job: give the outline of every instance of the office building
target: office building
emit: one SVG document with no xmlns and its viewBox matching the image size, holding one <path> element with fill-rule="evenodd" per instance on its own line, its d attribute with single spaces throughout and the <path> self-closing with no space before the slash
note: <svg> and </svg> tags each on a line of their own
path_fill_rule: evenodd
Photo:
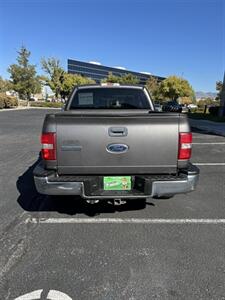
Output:
<svg viewBox="0 0 225 300">
<path fill-rule="evenodd" d="M 107 78 L 110 72 L 111 74 L 118 76 L 122 76 L 126 74 L 131 74 L 135 76 L 139 79 L 139 83 L 144 85 L 146 82 L 150 77 L 155 77 L 158 81 L 162 81 L 166 78 L 154 75 L 153 75 L 147 72 L 139 72 L 128 70 L 122 67 L 111 67 L 102 65 L 101 63 L 92 61 L 93 62 L 84 62 L 77 60 L 68 59 L 68 73 L 75 74 L 79 74 L 86 77 L 90 78 L 94 80 L 99 84 L 102 79 Z"/>
</svg>

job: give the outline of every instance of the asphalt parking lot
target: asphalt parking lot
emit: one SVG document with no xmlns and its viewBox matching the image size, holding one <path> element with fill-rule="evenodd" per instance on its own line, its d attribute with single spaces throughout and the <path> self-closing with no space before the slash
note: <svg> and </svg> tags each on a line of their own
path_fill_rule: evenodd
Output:
<svg viewBox="0 0 225 300">
<path fill-rule="evenodd" d="M 106 204 L 91 206 L 74 198 L 52 198 L 39 195 L 35 190 L 32 178 L 32 171 L 37 161 L 40 148 L 39 139 L 43 119 L 48 110 L 42 109 L 22 110 L 0 112 L 0 274 L 0 299 L 39 299 L 56 299 L 61 300 L 74 299 L 130 299 L 134 300 L 151 299 L 225 299 L 225 143 L 225 138 L 200 132 L 194 132 L 194 140 L 192 162 L 198 164 L 201 172 L 199 185 L 195 192 L 185 195 L 178 195 L 168 200 L 148 200 L 144 208 L 133 204 L 115 207 Z M 22 295 L 32 292 L 37 296 L 28 298 Z"/>
</svg>

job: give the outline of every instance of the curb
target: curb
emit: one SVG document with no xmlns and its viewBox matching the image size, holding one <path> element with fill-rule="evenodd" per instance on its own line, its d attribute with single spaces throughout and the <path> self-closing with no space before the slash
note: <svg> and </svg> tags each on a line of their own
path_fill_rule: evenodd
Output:
<svg viewBox="0 0 225 300">
<path fill-rule="evenodd" d="M 27 109 L 52 109 L 57 110 L 55 109 L 61 110 L 61 108 L 47 107 L 30 107 Z"/>
<path fill-rule="evenodd" d="M 19 107 L 17 108 L 12 108 L 4 109 L 0 109 L 0 112 L 5 111 L 11 111 L 22 110 L 37 109 L 49 109 L 60 110 L 61 108 L 45 107 Z"/>
<path fill-rule="evenodd" d="M 15 108 L 9 108 L 5 109 L 4 107 L 4 109 L 0 109 L 0 112 L 5 111 L 9 111 L 22 110 L 29 109 L 26 107 L 19 107 Z"/>
</svg>

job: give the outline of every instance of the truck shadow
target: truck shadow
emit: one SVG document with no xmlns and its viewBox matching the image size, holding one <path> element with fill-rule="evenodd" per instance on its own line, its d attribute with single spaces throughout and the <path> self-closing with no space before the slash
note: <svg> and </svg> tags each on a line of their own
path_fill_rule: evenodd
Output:
<svg viewBox="0 0 225 300">
<path fill-rule="evenodd" d="M 104 213 L 111 213 L 144 209 L 146 205 L 150 205 L 154 206 L 154 204 L 152 203 L 140 201 L 130 201 L 127 203 L 119 206 L 115 206 L 106 202 L 108 201 L 101 201 L 100 203 L 92 205 L 87 203 L 79 197 L 75 196 L 68 196 L 64 197 L 60 196 L 48 196 L 39 194 L 36 190 L 33 178 L 33 171 L 35 167 L 40 161 L 40 156 L 37 161 L 31 166 L 18 178 L 17 183 L 17 188 L 20 194 L 17 201 L 22 208 L 27 211 L 32 212 L 49 212 L 54 211 L 63 214 L 73 215 L 80 214 L 84 214 L 88 216 L 95 216 Z"/>
<path fill-rule="evenodd" d="M 191 132 L 194 133 L 203 134 L 201 135 L 216 136 L 223 137 L 221 134 L 213 133 L 209 131 L 204 130 L 192 127 L 191 128 Z"/>
</svg>

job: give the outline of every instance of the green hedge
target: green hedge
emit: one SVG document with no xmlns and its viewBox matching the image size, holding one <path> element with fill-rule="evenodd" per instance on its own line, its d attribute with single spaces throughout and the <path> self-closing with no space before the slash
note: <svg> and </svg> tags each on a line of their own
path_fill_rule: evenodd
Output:
<svg viewBox="0 0 225 300">
<path fill-rule="evenodd" d="M 30 107 L 46 107 L 57 108 L 61 108 L 63 107 L 63 103 L 59 102 L 46 102 L 37 101 L 33 102 L 30 102 Z"/>
<path fill-rule="evenodd" d="M 8 96 L 4 93 L 0 93 L 0 109 L 7 108 L 17 107 L 18 105 L 18 101 L 15 97 L 9 96 Z"/>
</svg>

